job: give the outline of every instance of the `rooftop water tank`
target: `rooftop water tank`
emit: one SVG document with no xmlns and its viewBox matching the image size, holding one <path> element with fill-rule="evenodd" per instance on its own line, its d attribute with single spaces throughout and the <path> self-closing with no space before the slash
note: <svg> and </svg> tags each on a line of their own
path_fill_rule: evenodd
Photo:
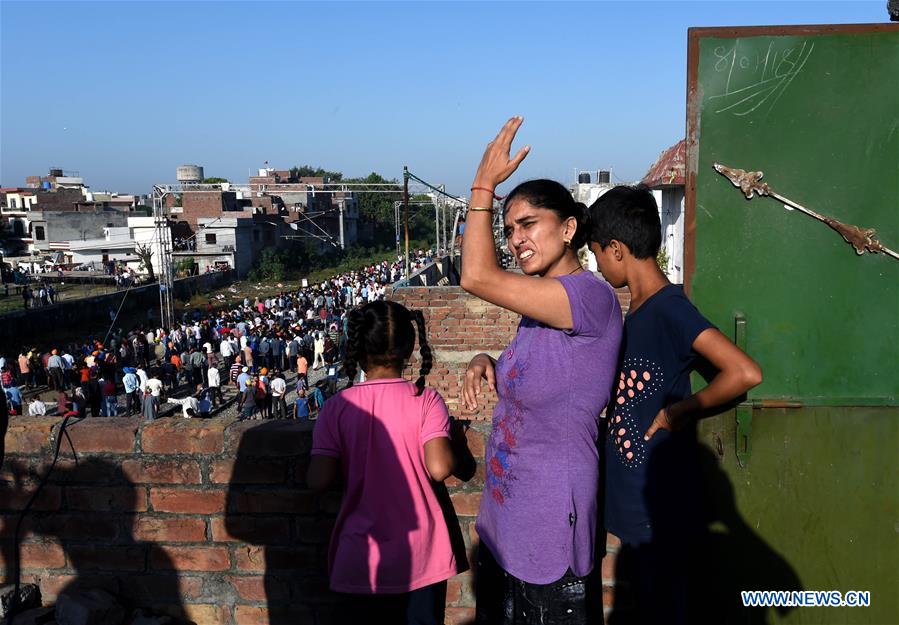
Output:
<svg viewBox="0 0 899 625">
<path fill-rule="evenodd" d="M 589 172 L 583 172 L 578 174 L 578 184 L 590 184 L 591 180 L 591 176 Z"/>
<path fill-rule="evenodd" d="M 599 170 L 597 173 L 597 182 L 600 184 L 610 184 L 610 170 Z"/>
<path fill-rule="evenodd" d="M 202 166 L 189 164 L 177 167 L 177 181 L 180 183 L 199 183 L 203 181 L 204 177 L 204 171 Z"/>
</svg>

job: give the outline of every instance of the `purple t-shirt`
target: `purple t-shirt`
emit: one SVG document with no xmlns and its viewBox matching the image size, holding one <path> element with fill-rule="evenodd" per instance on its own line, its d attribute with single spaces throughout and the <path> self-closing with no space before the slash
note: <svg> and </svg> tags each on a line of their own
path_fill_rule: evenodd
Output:
<svg viewBox="0 0 899 625">
<path fill-rule="evenodd" d="M 505 571 L 526 582 L 545 585 L 561 578 L 569 568 L 577 576 L 585 576 L 593 569 L 599 475 L 599 415 L 610 399 L 622 330 L 622 313 L 614 292 L 608 284 L 587 271 L 558 278 L 568 293 L 574 328 L 563 332 L 524 316 L 514 339 L 497 360 L 496 373 L 498 401 L 493 415 L 492 430 L 486 449 L 486 482 L 476 526 L 479 536 Z"/>
</svg>

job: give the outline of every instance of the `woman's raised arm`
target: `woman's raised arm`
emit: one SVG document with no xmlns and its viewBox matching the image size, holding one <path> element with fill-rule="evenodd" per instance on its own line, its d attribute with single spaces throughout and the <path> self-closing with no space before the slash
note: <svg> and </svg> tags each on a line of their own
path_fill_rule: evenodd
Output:
<svg viewBox="0 0 899 625">
<path fill-rule="evenodd" d="M 461 285 L 463 289 L 486 301 L 560 329 L 571 329 L 573 322 L 567 293 L 559 280 L 520 275 L 500 269 L 497 261 L 492 228 L 492 210 L 495 188 L 510 176 L 529 153 L 530 147 L 526 146 L 518 151 L 514 158 L 510 158 L 511 144 L 523 120 L 521 117 L 512 117 L 503 127 L 495 139 L 488 144 L 474 179 L 463 242 Z"/>
</svg>

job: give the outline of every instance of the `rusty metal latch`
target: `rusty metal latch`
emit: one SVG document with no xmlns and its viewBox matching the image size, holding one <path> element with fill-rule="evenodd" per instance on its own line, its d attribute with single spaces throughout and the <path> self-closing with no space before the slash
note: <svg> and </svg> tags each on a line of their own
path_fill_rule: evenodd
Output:
<svg viewBox="0 0 899 625">
<path fill-rule="evenodd" d="M 850 224 L 845 224 L 831 217 L 816 212 L 774 191 L 767 183 L 761 182 L 764 173 L 760 171 L 748 171 L 737 168 L 732 168 L 716 162 L 713 166 L 716 171 L 729 179 L 734 186 L 739 188 L 748 201 L 755 195 L 772 197 L 783 203 L 784 207 L 789 210 L 797 210 L 827 225 L 840 234 L 847 243 L 851 244 L 857 255 L 862 255 L 866 252 L 874 254 L 880 253 L 899 260 L 899 253 L 892 250 L 882 245 L 875 236 L 876 232 L 874 228 L 863 228 Z"/>
</svg>

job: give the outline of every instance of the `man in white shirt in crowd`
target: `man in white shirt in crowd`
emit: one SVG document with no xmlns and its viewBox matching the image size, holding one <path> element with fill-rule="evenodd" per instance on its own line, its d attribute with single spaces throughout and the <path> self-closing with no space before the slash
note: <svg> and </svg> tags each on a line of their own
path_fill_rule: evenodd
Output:
<svg viewBox="0 0 899 625">
<path fill-rule="evenodd" d="M 146 387 L 147 390 L 153 397 L 160 398 L 163 387 L 163 384 L 161 380 L 159 380 L 158 376 L 155 372 L 147 382 Z"/>
<path fill-rule="evenodd" d="M 218 404 L 223 403 L 223 397 L 221 391 L 221 382 L 220 373 L 217 367 L 213 365 L 210 365 L 207 371 L 207 377 L 210 399 L 212 407 L 216 407 Z"/>
<path fill-rule="evenodd" d="M 36 395 L 33 399 L 29 405 L 28 412 L 28 416 L 45 416 L 47 411 L 47 407 L 45 403 L 41 399 L 40 395 Z"/>
</svg>

